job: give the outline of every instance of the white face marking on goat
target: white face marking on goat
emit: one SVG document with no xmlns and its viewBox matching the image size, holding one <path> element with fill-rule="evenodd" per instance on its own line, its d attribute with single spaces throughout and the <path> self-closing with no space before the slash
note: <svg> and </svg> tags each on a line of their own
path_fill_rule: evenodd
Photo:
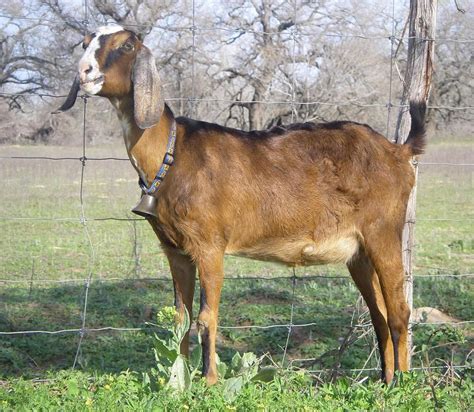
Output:
<svg viewBox="0 0 474 412">
<path fill-rule="evenodd" d="M 91 41 L 88 46 L 79 62 L 78 67 L 81 85 L 82 90 L 88 94 L 94 95 L 101 91 L 104 81 L 104 75 L 100 70 L 99 64 L 96 58 L 96 52 L 100 47 L 100 37 L 125 30 L 121 26 L 114 24 L 100 27 L 95 33 L 95 37 Z"/>
</svg>

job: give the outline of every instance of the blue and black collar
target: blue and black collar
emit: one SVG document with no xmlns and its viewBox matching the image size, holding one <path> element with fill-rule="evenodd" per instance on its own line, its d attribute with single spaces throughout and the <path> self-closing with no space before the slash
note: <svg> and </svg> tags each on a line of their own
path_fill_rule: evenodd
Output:
<svg viewBox="0 0 474 412">
<path fill-rule="evenodd" d="M 140 176 L 139 181 L 139 185 L 145 194 L 153 195 L 159 188 L 163 181 L 170 167 L 174 162 L 174 155 L 176 140 L 176 122 L 174 118 L 173 118 L 168 139 L 166 151 L 161 165 L 152 183 L 151 182 L 149 188 Z"/>
</svg>

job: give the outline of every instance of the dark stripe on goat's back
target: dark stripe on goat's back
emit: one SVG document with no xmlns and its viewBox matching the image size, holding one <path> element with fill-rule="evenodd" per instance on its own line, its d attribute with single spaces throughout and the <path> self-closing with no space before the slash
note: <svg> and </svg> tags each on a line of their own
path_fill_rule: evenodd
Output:
<svg viewBox="0 0 474 412">
<path fill-rule="evenodd" d="M 303 131 L 312 132 L 326 130 L 341 130 L 346 126 L 355 125 L 365 127 L 373 131 L 368 125 L 350 121 L 337 121 L 325 123 L 313 123 L 311 122 L 290 124 L 286 126 L 275 126 L 269 129 L 263 130 L 244 131 L 237 129 L 227 127 L 212 123 L 190 119 L 185 117 L 179 117 L 175 120 L 186 128 L 188 135 L 190 135 L 201 132 L 212 132 L 222 134 L 229 134 L 240 138 L 254 140 L 263 140 L 285 135 L 285 134 L 296 131 Z"/>
</svg>

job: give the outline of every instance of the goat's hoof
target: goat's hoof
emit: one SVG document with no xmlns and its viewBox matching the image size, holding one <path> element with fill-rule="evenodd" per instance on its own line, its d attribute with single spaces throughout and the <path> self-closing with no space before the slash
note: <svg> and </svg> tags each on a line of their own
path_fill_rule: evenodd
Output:
<svg viewBox="0 0 474 412">
<path fill-rule="evenodd" d="M 213 374 L 211 375 L 207 375 L 206 378 L 206 382 L 208 386 L 210 386 L 214 385 L 218 382 L 218 378 L 217 374 Z"/>
<path fill-rule="evenodd" d="M 394 377 L 394 371 L 390 369 L 386 369 L 384 373 L 382 375 L 382 379 L 384 383 L 388 385 L 393 381 Z"/>
</svg>

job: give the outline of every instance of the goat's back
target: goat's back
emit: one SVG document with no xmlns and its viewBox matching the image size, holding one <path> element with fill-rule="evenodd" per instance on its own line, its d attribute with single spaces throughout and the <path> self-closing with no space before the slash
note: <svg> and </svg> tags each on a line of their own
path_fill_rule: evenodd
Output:
<svg viewBox="0 0 474 412">
<path fill-rule="evenodd" d="M 176 163 L 161 195 L 164 220 L 168 220 L 173 237 L 180 237 L 179 231 L 200 241 L 218 239 L 230 253 L 293 264 L 298 255 L 300 260 L 304 247 L 310 255 L 313 244 L 320 249 L 328 250 L 324 258 L 317 256 L 312 263 L 347 260 L 354 252 L 367 226 L 382 218 L 390 225 L 402 226 L 408 197 L 414 182 L 414 175 L 410 162 L 411 154 L 407 147 L 393 144 L 368 126 L 350 122 L 337 122 L 325 124 L 304 123 L 258 132 L 244 132 L 207 123 L 177 118 L 184 137 L 179 140 L 176 151 Z"/>
</svg>

